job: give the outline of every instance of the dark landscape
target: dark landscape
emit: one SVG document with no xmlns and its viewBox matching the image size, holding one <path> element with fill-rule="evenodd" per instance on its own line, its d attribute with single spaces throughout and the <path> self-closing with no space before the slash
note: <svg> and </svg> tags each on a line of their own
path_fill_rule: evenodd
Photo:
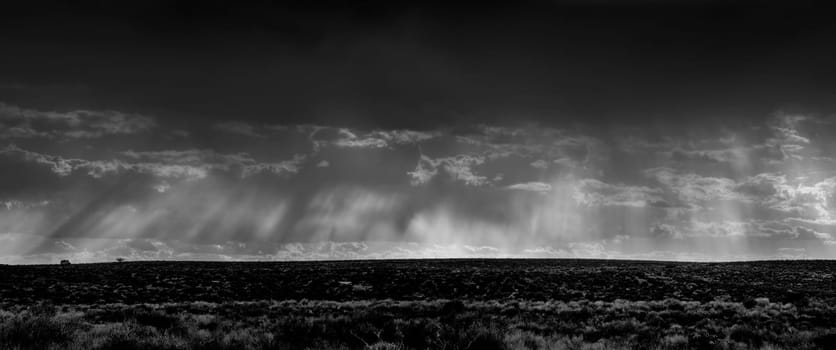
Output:
<svg viewBox="0 0 836 350">
<path fill-rule="evenodd" d="M 465 260 L 403 260 L 304 262 L 134 262 L 66 265 L 0 266 L 0 349 L 415 349 L 826 349 L 836 347 L 836 296 L 832 261 L 779 261 L 716 263 L 687 263 L 609 260 Z"/>
<path fill-rule="evenodd" d="M 827 2 L 803 0 L 560 0 L 422 1 L 362 0 L 0 0 L 0 350 L 262 350 L 420 350 L 681 350 L 836 350 L 836 20 Z"/>
</svg>

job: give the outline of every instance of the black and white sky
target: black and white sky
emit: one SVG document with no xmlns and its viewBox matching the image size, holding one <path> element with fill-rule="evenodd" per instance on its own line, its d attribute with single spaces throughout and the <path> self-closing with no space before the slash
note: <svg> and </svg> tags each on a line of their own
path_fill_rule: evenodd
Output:
<svg viewBox="0 0 836 350">
<path fill-rule="evenodd" d="M 461 2 L 431 1 L 35 1 L 0 4 L 0 263 L 49 263 L 68 258 L 75 261 L 111 261 L 117 257 L 130 259 L 273 260 L 440 257 L 557 257 L 710 260 L 836 257 L 836 24 L 831 13 L 814 2 L 796 1 L 605 0 Z"/>
</svg>

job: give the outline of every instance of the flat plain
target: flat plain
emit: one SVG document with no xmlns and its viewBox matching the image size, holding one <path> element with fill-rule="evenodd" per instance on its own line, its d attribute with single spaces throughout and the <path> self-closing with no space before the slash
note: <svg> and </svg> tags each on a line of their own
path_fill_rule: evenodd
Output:
<svg viewBox="0 0 836 350">
<path fill-rule="evenodd" d="M 779 261 L 716 263 L 687 263 L 608 260 L 491 259 L 298 262 L 136 262 L 60 265 L 0 266 L 0 349 L 196 349 L 425 349 L 836 349 L 836 261 Z"/>
</svg>

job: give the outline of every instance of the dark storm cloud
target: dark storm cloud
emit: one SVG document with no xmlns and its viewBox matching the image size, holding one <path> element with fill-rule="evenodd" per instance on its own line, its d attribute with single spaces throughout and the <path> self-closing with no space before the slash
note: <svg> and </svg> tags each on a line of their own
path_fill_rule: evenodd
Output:
<svg viewBox="0 0 836 350">
<path fill-rule="evenodd" d="M 445 3 L 301 3 L 291 2 L 227 3 L 139 1 L 117 4 L 81 1 L 70 4 L 43 2 L 4 5 L 1 43 L 8 54 L 1 59 L 2 93 L 10 103 L 54 109 L 81 108 L 126 109 L 173 118 L 225 120 L 233 117 L 271 122 L 431 128 L 439 124 L 500 123 L 519 118 L 548 122 L 630 119 L 699 121 L 729 117 L 759 119 L 781 107 L 832 113 L 834 88 L 830 64 L 836 54 L 830 42 L 835 28 L 825 13 L 805 2 L 715 2 L 711 1 L 651 2 L 555 2 L 483 3 L 477 6 Z"/>
<path fill-rule="evenodd" d="M 0 103 L 0 128 L 3 132 L 0 137 L 4 139 L 29 138 L 95 138 L 108 135 L 131 134 L 145 132 L 157 126 L 151 117 L 135 114 L 127 114 L 116 111 L 103 111 L 75 110 L 67 112 L 41 111 Z"/>
</svg>

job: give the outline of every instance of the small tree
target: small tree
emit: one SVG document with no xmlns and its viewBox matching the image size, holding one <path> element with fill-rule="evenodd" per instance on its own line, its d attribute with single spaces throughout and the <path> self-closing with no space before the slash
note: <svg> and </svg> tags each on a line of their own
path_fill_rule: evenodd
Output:
<svg viewBox="0 0 836 350">
<path fill-rule="evenodd" d="M 117 258 L 116 261 L 120 263 L 125 261 L 125 258 L 121 257 Z"/>
</svg>

